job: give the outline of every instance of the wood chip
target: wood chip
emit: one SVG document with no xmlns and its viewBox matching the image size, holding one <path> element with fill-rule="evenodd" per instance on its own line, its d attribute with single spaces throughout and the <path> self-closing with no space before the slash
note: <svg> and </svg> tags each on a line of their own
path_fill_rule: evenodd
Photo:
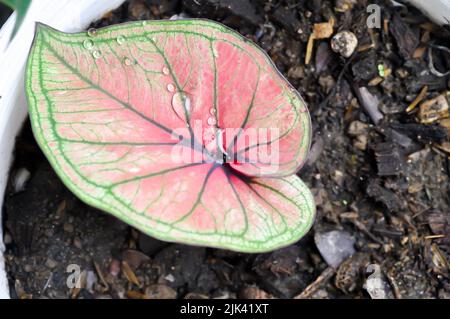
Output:
<svg viewBox="0 0 450 319">
<path fill-rule="evenodd" d="M 358 52 L 363 52 L 368 50 L 372 48 L 374 48 L 374 44 L 372 43 L 368 44 L 366 44 L 360 45 L 357 49 Z"/>
<path fill-rule="evenodd" d="M 16 293 L 20 300 L 21 299 L 32 299 L 33 296 L 30 294 L 26 293 L 26 292 L 24 289 L 22 284 L 19 279 L 16 279 L 14 284 L 15 290 Z"/>
<path fill-rule="evenodd" d="M 446 127 L 448 131 L 448 132 L 450 136 L 450 118 L 446 118 L 444 119 L 443 119 L 438 123 L 442 126 Z"/>
<path fill-rule="evenodd" d="M 427 47 L 425 46 L 418 46 L 420 47 L 416 48 L 412 56 L 413 59 L 418 59 L 422 58 L 424 54 L 426 51 Z"/>
<path fill-rule="evenodd" d="M 313 292 L 314 293 L 335 274 L 335 269 L 331 267 L 327 267 L 316 280 L 305 288 L 302 293 L 301 293 L 293 298 L 296 299 L 306 299 L 312 296 Z"/>
<path fill-rule="evenodd" d="M 81 288 L 79 288 L 75 287 L 71 289 L 70 293 L 71 299 L 77 299 L 79 294 L 81 290 Z"/>
<path fill-rule="evenodd" d="M 384 34 L 388 34 L 389 32 L 389 21 L 388 19 L 384 19 L 383 22 L 383 28 Z"/>
<path fill-rule="evenodd" d="M 375 86 L 381 83 L 381 81 L 382 83 L 384 79 L 382 77 L 378 76 L 374 78 L 368 82 L 368 85 L 371 86 Z"/>
<path fill-rule="evenodd" d="M 315 39 L 327 39 L 331 37 L 333 33 L 333 29 L 334 21 L 335 20 L 331 19 L 327 22 L 314 24 L 313 29 L 313 35 Z"/>
<path fill-rule="evenodd" d="M 428 31 L 432 32 L 437 30 L 437 26 L 434 23 L 430 22 L 425 22 L 427 23 L 420 24 L 419 27 L 427 31 Z"/>
<path fill-rule="evenodd" d="M 426 95 L 428 90 L 428 86 L 424 86 L 421 90 L 420 92 L 414 100 L 408 107 L 406 110 L 406 112 L 410 112 L 415 109 L 418 104 L 424 99 Z"/>
<path fill-rule="evenodd" d="M 398 299 L 402 299 L 402 297 L 399 286 L 398 285 L 392 272 L 392 271 L 386 273 L 386 277 L 387 277 L 389 283 L 393 290 L 395 298 Z"/>
<path fill-rule="evenodd" d="M 273 296 L 265 291 L 257 287 L 252 286 L 250 287 L 246 287 L 241 290 L 239 294 L 239 298 L 244 299 L 274 299 L 274 296 Z"/>
<path fill-rule="evenodd" d="M 137 277 L 129 265 L 126 261 L 122 261 L 122 269 L 123 273 L 128 281 L 133 284 L 139 287 L 141 287 L 141 283 L 139 281 Z"/>
<path fill-rule="evenodd" d="M 122 255 L 124 261 L 125 261 L 131 266 L 135 268 L 133 269 L 139 268 L 142 264 L 150 261 L 150 257 L 137 250 L 131 249 L 127 249 L 129 250 L 124 251 Z"/>
<path fill-rule="evenodd" d="M 450 142 L 445 142 L 443 143 L 434 145 L 437 147 L 437 148 L 447 153 L 450 153 Z"/>
<path fill-rule="evenodd" d="M 432 258 L 433 263 L 439 268 L 444 269 L 450 269 L 450 262 L 448 262 L 445 256 L 439 248 L 437 244 L 433 243 L 431 246 Z"/>
<path fill-rule="evenodd" d="M 60 215 L 66 210 L 67 204 L 66 200 L 63 200 L 58 206 L 56 212 L 57 215 Z"/>
<path fill-rule="evenodd" d="M 97 273 L 99 277 L 101 282 L 103 285 L 104 289 L 103 289 L 105 293 L 109 288 L 109 286 L 101 269 L 98 263 L 96 262 L 94 262 L 94 266 Z"/>
<path fill-rule="evenodd" d="M 443 118 L 447 118 L 449 115 L 449 106 L 445 95 L 440 95 L 435 98 L 424 102 L 420 105 L 420 109 L 419 116 L 421 123 L 427 124 L 432 123 Z"/>
<path fill-rule="evenodd" d="M 153 284 L 155 285 L 151 285 L 145 289 L 145 293 L 148 297 L 150 299 L 176 299 L 177 297 L 177 292 L 172 288 L 166 285 L 158 284 Z"/>
<path fill-rule="evenodd" d="M 305 65 L 307 65 L 310 63 L 312 56 L 314 41 L 314 36 L 315 35 L 311 34 L 308 40 L 306 51 L 305 60 Z"/>
<path fill-rule="evenodd" d="M 444 238 L 447 236 L 443 234 L 439 234 L 437 235 L 433 235 L 425 236 L 425 239 L 429 240 L 432 239 L 437 239 Z"/>
<path fill-rule="evenodd" d="M 305 65 L 309 64 L 311 60 L 313 51 L 314 40 L 319 39 L 325 39 L 330 38 L 333 33 L 333 29 L 335 21 L 333 17 L 332 16 L 328 22 L 318 23 L 314 24 L 313 28 L 313 32 L 310 36 L 308 40 L 306 51 L 305 60 Z"/>
<path fill-rule="evenodd" d="M 427 30 L 422 34 L 421 38 L 421 42 L 425 44 L 429 43 L 430 39 L 430 36 L 431 32 Z"/>
<path fill-rule="evenodd" d="M 150 299 L 148 295 L 142 293 L 134 290 L 129 290 L 128 292 L 127 290 L 126 296 L 130 299 Z"/>
</svg>

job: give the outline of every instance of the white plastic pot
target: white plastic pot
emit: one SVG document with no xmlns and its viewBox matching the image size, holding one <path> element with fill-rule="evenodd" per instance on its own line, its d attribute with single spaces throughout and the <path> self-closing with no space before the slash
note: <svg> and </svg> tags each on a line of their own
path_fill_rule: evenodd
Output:
<svg viewBox="0 0 450 319">
<path fill-rule="evenodd" d="M 450 0 L 403 0 L 403 2 L 408 3 L 416 7 L 420 10 L 433 21 L 437 24 L 442 25 L 446 25 L 450 24 Z"/>
<path fill-rule="evenodd" d="M 24 67 L 34 35 L 35 22 L 42 22 L 64 32 L 75 32 L 83 30 L 92 22 L 100 18 L 107 12 L 120 6 L 125 0 L 58 0 L 34 0 L 23 23 L 13 41 L 9 43 L 10 36 L 15 22 L 15 14 L 6 22 L 0 31 L 0 207 L 2 207 L 4 193 L 8 177 L 8 173 L 11 162 L 15 138 L 27 114 L 27 110 L 24 89 Z M 1 219 L 0 212 L 0 298 L 10 298 L 4 265 L 3 253 L 4 249 Z"/>
</svg>

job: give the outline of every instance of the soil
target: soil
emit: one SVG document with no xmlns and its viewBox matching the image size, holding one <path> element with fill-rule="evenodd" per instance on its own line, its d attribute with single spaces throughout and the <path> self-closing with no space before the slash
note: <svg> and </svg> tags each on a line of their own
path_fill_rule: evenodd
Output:
<svg viewBox="0 0 450 319">
<path fill-rule="evenodd" d="M 279 69 L 304 97 L 311 112 L 314 130 L 313 144 L 307 165 L 298 173 L 314 192 L 318 212 L 314 227 L 306 237 L 294 245 L 267 254 L 244 254 L 222 250 L 167 243 L 150 238 L 107 214 L 85 205 L 67 190 L 57 177 L 34 141 L 28 121 L 17 141 L 14 161 L 4 203 L 5 221 L 6 264 L 12 298 L 365 298 L 450 298 L 449 268 L 450 240 L 450 182 L 448 100 L 449 78 L 443 74 L 450 69 L 449 30 L 437 27 L 412 7 L 394 7 L 387 1 L 369 1 L 381 6 L 381 28 L 367 29 L 367 1 L 283 0 L 221 0 L 129 0 L 92 26 L 100 27 L 131 20 L 171 18 L 175 15 L 206 18 L 222 22 L 259 44 L 271 57 Z M 352 31 L 358 39 L 358 49 L 348 58 L 332 51 L 329 37 L 315 40 L 310 64 L 305 65 L 307 43 L 315 24 L 334 20 L 333 32 Z M 75 278 L 80 278 L 81 288 L 70 288 Z M 415 106 L 410 104 L 419 96 L 423 100 Z M 78 277 L 71 276 L 77 270 L 82 274 Z"/>
<path fill-rule="evenodd" d="M 12 11 L 10 8 L 5 6 L 6 5 L 0 4 L 0 26 L 4 24 L 10 15 Z"/>
</svg>

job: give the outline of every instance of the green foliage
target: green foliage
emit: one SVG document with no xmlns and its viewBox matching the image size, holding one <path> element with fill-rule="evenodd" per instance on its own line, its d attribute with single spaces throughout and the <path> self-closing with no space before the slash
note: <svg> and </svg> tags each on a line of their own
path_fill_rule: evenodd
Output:
<svg viewBox="0 0 450 319">
<path fill-rule="evenodd" d="M 31 0 L 0 0 L 0 3 L 2 3 L 8 6 L 17 12 L 17 17 L 16 22 L 11 38 L 13 38 L 17 32 L 24 18 L 31 3 Z"/>
</svg>

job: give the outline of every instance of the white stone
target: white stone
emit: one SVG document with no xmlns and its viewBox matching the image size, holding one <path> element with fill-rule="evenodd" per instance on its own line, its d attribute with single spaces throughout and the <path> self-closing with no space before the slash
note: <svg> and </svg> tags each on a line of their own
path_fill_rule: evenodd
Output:
<svg viewBox="0 0 450 319">
<path fill-rule="evenodd" d="M 349 31 L 342 31 L 333 36 L 331 40 L 331 47 L 333 51 L 340 54 L 344 57 L 347 58 L 351 56 L 355 50 L 358 44 L 358 42 L 357 38 L 354 33 L 353 33 Z"/>
</svg>

